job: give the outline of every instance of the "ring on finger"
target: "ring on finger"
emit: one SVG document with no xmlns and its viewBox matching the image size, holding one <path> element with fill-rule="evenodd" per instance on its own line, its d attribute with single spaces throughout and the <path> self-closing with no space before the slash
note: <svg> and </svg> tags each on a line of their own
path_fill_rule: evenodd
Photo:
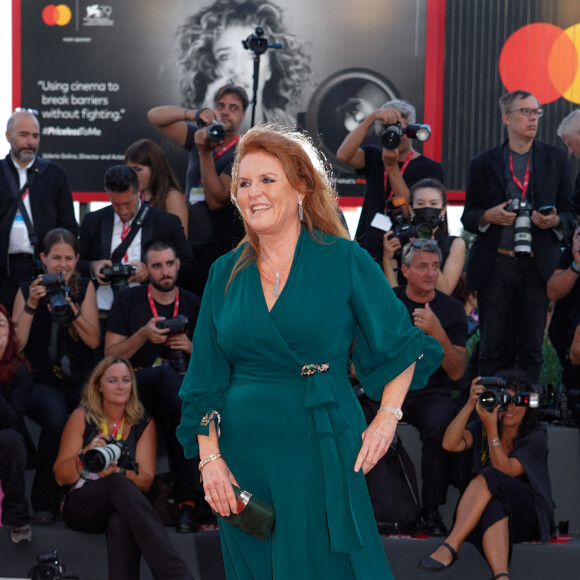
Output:
<svg viewBox="0 0 580 580">
<path fill-rule="evenodd" d="M 209 502 L 212 498 L 211 496 L 207 495 L 203 497 L 205 498 L 204 499 Z"/>
</svg>

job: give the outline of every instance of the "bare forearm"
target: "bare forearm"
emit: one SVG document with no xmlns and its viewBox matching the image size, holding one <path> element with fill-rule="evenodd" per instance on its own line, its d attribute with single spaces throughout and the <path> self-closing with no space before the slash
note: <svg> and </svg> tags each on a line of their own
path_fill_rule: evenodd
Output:
<svg viewBox="0 0 580 580">
<path fill-rule="evenodd" d="M 350 133 L 347 135 L 337 151 L 337 158 L 342 162 L 351 165 L 357 152 L 367 135 L 375 120 L 374 112 L 366 118 L 363 122 Z"/>
<path fill-rule="evenodd" d="M 465 428 L 474 409 L 473 405 L 469 404 L 464 405 L 448 426 L 444 434 L 442 441 L 442 446 L 446 451 L 453 452 L 460 452 L 469 447 L 466 439 L 464 442 L 465 436 Z"/>
<path fill-rule="evenodd" d="M 579 279 L 579 275 L 574 272 L 571 268 L 564 270 L 556 270 L 547 282 L 547 295 L 550 301 L 557 301 L 569 294 L 575 284 Z"/>
<path fill-rule="evenodd" d="M 104 352 L 105 356 L 115 355 L 130 359 L 145 343 L 148 340 L 142 328 L 134 334 L 118 342 L 113 343 L 105 339 L 105 348 Z"/>
<path fill-rule="evenodd" d="M 200 151 L 200 160 L 202 180 L 204 192 L 208 206 L 211 210 L 220 209 L 229 201 L 229 194 L 217 173 L 212 152 Z"/>
</svg>

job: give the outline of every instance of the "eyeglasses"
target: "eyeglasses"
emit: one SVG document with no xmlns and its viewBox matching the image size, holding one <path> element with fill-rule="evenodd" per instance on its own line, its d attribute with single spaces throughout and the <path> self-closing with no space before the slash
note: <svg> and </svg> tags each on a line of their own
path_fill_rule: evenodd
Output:
<svg viewBox="0 0 580 580">
<path fill-rule="evenodd" d="M 13 110 L 13 113 L 24 112 L 32 114 L 36 116 L 38 116 L 39 113 L 38 110 L 30 108 L 24 108 L 18 107 Z"/>
<path fill-rule="evenodd" d="M 544 112 L 545 111 L 541 108 L 534 109 L 528 108 L 520 108 L 509 111 L 509 113 L 518 112 L 529 118 L 530 117 L 531 117 L 533 113 L 535 116 L 539 118 L 543 116 Z"/>
</svg>

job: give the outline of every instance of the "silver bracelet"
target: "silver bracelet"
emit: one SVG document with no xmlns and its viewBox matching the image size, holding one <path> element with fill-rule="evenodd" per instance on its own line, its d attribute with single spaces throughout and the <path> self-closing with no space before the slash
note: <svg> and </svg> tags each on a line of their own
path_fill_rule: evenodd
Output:
<svg viewBox="0 0 580 580">
<path fill-rule="evenodd" d="M 206 457 L 199 462 L 198 469 L 201 471 L 205 465 L 218 459 L 222 457 L 222 454 L 218 452 L 219 453 L 214 453 Z"/>
<path fill-rule="evenodd" d="M 499 438 L 495 438 L 489 442 L 488 445 L 489 447 L 500 446 L 501 446 L 501 441 Z"/>
<path fill-rule="evenodd" d="M 392 414 L 399 421 L 402 419 L 403 415 L 402 410 L 400 409 L 389 406 L 382 406 L 378 409 L 377 413 L 380 412 L 387 412 Z"/>
</svg>

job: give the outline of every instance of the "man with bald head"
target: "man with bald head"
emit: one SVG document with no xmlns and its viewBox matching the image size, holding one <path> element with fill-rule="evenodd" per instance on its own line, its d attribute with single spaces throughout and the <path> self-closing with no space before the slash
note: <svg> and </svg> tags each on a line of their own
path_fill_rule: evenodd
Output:
<svg viewBox="0 0 580 580">
<path fill-rule="evenodd" d="M 66 174 L 61 167 L 38 156 L 40 129 L 35 113 L 31 110 L 16 110 L 8 120 L 6 136 L 11 152 L 1 161 L 0 178 L 0 302 L 10 310 L 19 284 L 34 277 L 34 262 L 40 252 L 40 243 L 47 232 L 56 227 L 65 228 L 76 234 L 79 229 L 74 215 L 72 195 Z"/>
</svg>

